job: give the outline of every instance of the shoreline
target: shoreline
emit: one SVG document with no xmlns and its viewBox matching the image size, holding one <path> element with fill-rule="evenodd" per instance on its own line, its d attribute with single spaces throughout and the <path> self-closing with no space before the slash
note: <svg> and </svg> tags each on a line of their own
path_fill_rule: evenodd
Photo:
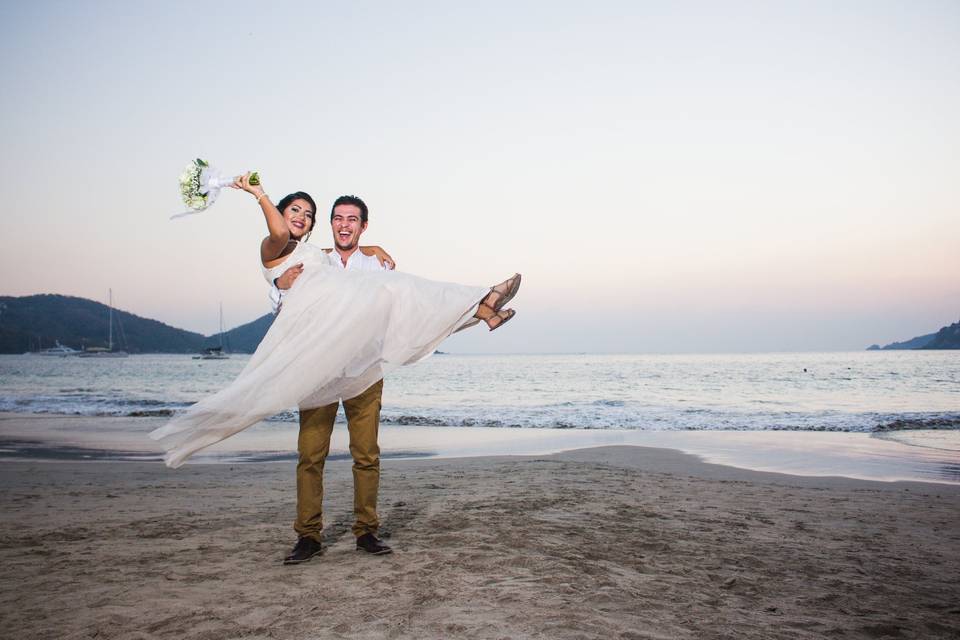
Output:
<svg viewBox="0 0 960 640">
<path fill-rule="evenodd" d="M 655 431 L 587 429 L 542 429 L 381 425 L 380 438 L 383 459 L 427 458 L 436 459 L 506 456 L 548 455 L 588 448 L 622 445 L 670 449 L 697 456 L 701 461 L 743 469 L 812 477 L 839 476 L 886 482 L 907 481 L 960 485 L 960 431 L 913 431 L 906 434 L 790 431 Z M 160 462 L 162 452 L 146 434 L 165 423 L 167 418 L 73 416 L 0 412 L 0 460 L 72 461 L 95 460 Z M 245 464 L 296 459 L 296 424 L 262 423 L 195 455 L 187 464 Z M 347 430 L 338 422 L 331 443 L 331 460 L 349 458 Z M 942 439 L 948 446 L 936 446 Z"/>
<path fill-rule="evenodd" d="M 443 639 L 554 638 L 738 638 L 752 640 L 836 637 L 954 638 L 960 631 L 960 543 L 960 486 L 789 476 L 709 464 L 677 451 L 618 445 L 549 455 L 397 460 L 384 461 L 379 504 L 382 536 L 396 549 L 392 556 L 370 557 L 353 549 L 351 464 L 345 460 L 330 461 L 326 473 L 324 554 L 301 566 L 283 566 L 280 561 L 294 543 L 295 463 L 193 464 L 173 471 L 155 463 L 4 462 L 0 467 L 0 563 L 0 625 L 23 638 L 137 638 L 151 640 L 239 637 L 302 640 L 382 637 Z"/>
</svg>

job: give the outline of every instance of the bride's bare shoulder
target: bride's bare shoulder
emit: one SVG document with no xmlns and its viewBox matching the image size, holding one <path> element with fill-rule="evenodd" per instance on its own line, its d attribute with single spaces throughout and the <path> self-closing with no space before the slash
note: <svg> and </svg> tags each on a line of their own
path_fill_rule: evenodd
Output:
<svg viewBox="0 0 960 640">
<path fill-rule="evenodd" d="M 269 238 L 269 236 L 262 241 L 261 248 L 261 261 L 265 268 L 271 268 L 280 264 L 296 249 L 298 243 L 294 240 L 291 239 L 278 256 L 269 257 L 265 252 Z"/>
</svg>

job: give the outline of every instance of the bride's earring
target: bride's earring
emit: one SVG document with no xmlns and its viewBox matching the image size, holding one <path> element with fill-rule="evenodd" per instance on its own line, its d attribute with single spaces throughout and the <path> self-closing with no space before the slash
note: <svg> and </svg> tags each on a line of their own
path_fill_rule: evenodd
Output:
<svg viewBox="0 0 960 640">
<path fill-rule="evenodd" d="M 307 241 L 308 243 L 309 238 L 312 233 L 312 230 L 308 232 L 303 236 L 302 242 L 306 243 Z"/>
</svg>

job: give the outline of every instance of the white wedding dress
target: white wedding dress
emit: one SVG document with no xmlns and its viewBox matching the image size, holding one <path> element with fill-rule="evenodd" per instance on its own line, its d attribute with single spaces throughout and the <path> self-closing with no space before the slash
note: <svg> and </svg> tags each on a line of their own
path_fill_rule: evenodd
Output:
<svg viewBox="0 0 960 640">
<path fill-rule="evenodd" d="M 427 358 L 448 335 L 476 321 L 472 316 L 489 288 L 438 282 L 398 272 L 342 270 L 332 265 L 324 251 L 302 243 L 279 265 L 263 271 L 270 282 L 290 266 L 302 261 L 304 270 L 284 297 L 282 309 L 247 365 L 228 387 L 200 401 L 149 435 L 166 449 L 165 462 L 170 467 L 178 467 L 193 453 L 222 440 L 270 416 L 293 407 L 311 408 L 358 395 L 394 368 Z"/>
</svg>

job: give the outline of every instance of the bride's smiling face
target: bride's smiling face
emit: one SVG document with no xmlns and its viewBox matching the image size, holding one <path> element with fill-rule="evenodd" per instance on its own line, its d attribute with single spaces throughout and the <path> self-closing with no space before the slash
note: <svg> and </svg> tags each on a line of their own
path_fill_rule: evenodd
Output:
<svg viewBox="0 0 960 640">
<path fill-rule="evenodd" d="M 309 203 L 303 199 L 296 199 L 290 203 L 282 213 L 288 229 L 292 237 L 298 239 L 307 233 L 312 229 L 315 217 L 315 213 Z"/>
</svg>

